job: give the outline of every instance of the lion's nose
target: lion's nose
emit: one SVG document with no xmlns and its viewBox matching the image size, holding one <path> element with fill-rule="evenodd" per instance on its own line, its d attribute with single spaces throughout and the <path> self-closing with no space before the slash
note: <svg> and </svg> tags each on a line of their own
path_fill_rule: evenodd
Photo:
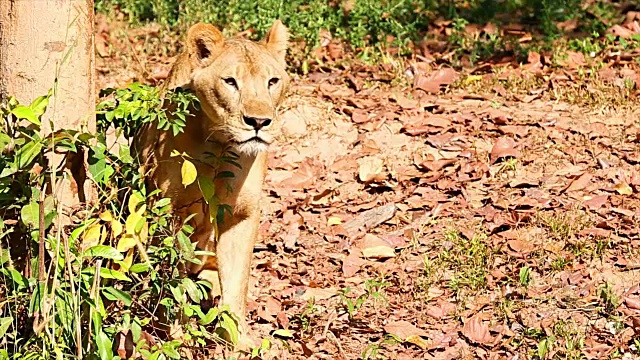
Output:
<svg viewBox="0 0 640 360">
<path fill-rule="evenodd" d="M 243 116 L 243 119 L 246 124 L 252 127 L 257 131 L 261 129 L 270 125 L 271 121 L 271 119 L 267 118 L 260 118 L 247 116 Z"/>
</svg>

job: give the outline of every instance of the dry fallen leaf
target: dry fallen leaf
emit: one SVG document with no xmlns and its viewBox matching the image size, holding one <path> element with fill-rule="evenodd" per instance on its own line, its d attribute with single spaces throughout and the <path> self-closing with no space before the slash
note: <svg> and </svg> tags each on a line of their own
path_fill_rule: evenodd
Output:
<svg viewBox="0 0 640 360">
<path fill-rule="evenodd" d="M 633 194 L 633 189 L 627 184 L 623 182 L 615 185 L 614 188 L 619 194 L 624 195 L 629 195 Z"/>
<path fill-rule="evenodd" d="M 492 336 L 490 335 L 488 325 L 483 321 L 482 321 L 478 315 L 476 315 L 466 321 L 463 327 L 462 334 L 467 338 L 472 341 L 476 343 L 483 344 L 491 344 L 494 340 Z"/>
<path fill-rule="evenodd" d="M 613 27 L 609 28 L 606 32 L 607 34 L 611 34 L 615 36 L 618 36 L 625 39 L 629 38 L 634 35 L 634 32 L 620 25 L 614 25 Z"/>
<path fill-rule="evenodd" d="M 638 310 L 640 310 L 640 299 L 636 298 L 628 297 L 624 297 L 625 304 L 631 309 Z"/>
<path fill-rule="evenodd" d="M 578 191 L 583 190 L 586 186 L 590 184 L 591 182 L 592 175 L 590 173 L 586 172 L 585 173 L 575 180 L 571 182 L 566 191 L 569 192 L 574 191 Z"/>
<path fill-rule="evenodd" d="M 395 257 L 396 255 L 394 249 L 390 247 L 385 245 L 377 246 L 362 249 L 363 257 L 368 258 L 378 258 L 378 259 Z"/>
<path fill-rule="evenodd" d="M 387 242 L 374 235 L 370 234 L 366 234 L 362 241 L 361 250 L 363 258 L 376 258 L 378 259 L 396 257 L 395 250 Z"/>
<path fill-rule="evenodd" d="M 297 108 L 285 112 L 282 116 L 282 131 L 284 135 L 294 137 L 298 137 L 302 136 L 307 133 L 307 125 L 305 121 L 305 115 L 308 115 L 302 111 L 305 111 Z"/>
<path fill-rule="evenodd" d="M 514 251 L 521 253 L 528 253 L 534 250 L 535 250 L 535 245 L 530 242 L 518 239 L 512 239 L 507 242 L 508 246 Z"/>
<path fill-rule="evenodd" d="M 307 159 L 306 161 L 302 162 L 297 170 L 288 178 L 282 181 L 281 185 L 287 187 L 297 189 L 301 189 L 309 187 L 315 182 L 316 177 L 312 163 L 311 159 Z"/>
<path fill-rule="evenodd" d="M 373 156 L 368 156 L 362 158 L 358 160 L 359 166 L 359 178 L 361 181 L 366 183 L 374 181 L 379 181 L 384 180 L 383 169 L 384 164 L 383 160 L 377 157 Z"/>
<path fill-rule="evenodd" d="M 304 293 L 300 298 L 307 301 L 313 298 L 317 301 L 322 301 L 330 298 L 337 295 L 337 290 L 332 288 L 325 289 L 315 288 L 307 288 Z"/>
<path fill-rule="evenodd" d="M 342 269 L 344 276 L 348 278 L 353 276 L 359 271 L 361 266 L 365 263 L 365 260 L 361 259 L 357 252 L 352 252 L 344 260 L 342 265 Z"/>
<path fill-rule="evenodd" d="M 609 198 L 607 195 L 599 195 L 595 196 L 585 197 L 584 205 L 590 209 L 591 210 L 596 210 L 600 208 L 606 204 Z"/>
<path fill-rule="evenodd" d="M 352 121 L 359 124 L 364 123 L 370 120 L 369 113 L 369 112 L 362 109 L 355 109 L 352 114 Z"/>
<path fill-rule="evenodd" d="M 410 337 L 416 337 L 414 336 L 423 337 L 428 337 L 428 334 L 423 330 L 418 328 L 414 325 L 407 321 L 401 320 L 399 321 L 393 321 L 384 326 L 383 328 L 385 332 L 393 335 L 405 341 Z"/>
<path fill-rule="evenodd" d="M 490 160 L 491 164 L 496 163 L 498 159 L 503 158 L 510 157 L 519 158 L 519 150 L 515 149 L 516 145 L 515 141 L 509 137 L 502 137 L 497 140 L 492 149 L 490 155 Z"/>
<path fill-rule="evenodd" d="M 440 92 L 440 87 L 452 84 L 458 77 L 458 73 L 454 70 L 450 68 L 443 68 L 435 71 L 429 75 L 425 76 L 420 74 L 415 77 L 414 84 L 414 88 L 422 90 L 428 93 L 437 94 Z"/>
</svg>

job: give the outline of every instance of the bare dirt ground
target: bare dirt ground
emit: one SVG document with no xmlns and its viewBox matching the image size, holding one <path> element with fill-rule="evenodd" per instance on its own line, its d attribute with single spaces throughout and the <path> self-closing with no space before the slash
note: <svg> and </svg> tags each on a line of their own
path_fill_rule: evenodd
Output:
<svg viewBox="0 0 640 360">
<path fill-rule="evenodd" d="M 283 120 L 284 134 L 270 156 L 260 243 L 255 250 L 249 308 L 252 327 L 258 337 L 267 337 L 278 329 L 289 329 L 274 344 L 271 356 L 280 359 L 314 358 L 319 359 L 409 359 L 638 358 L 637 333 L 640 329 L 640 240 L 637 224 L 640 213 L 640 129 L 637 91 L 640 79 L 633 61 L 604 60 L 597 69 L 572 57 L 563 66 L 549 66 L 549 60 L 531 53 L 528 65 L 505 64 L 458 71 L 426 62 L 316 69 L 307 76 L 296 78 Z M 147 70 L 138 79 L 161 79 L 171 58 L 130 58 L 106 52 L 99 60 L 100 86 L 124 85 L 135 77 L 127 72 L 132 63 L 143 64 Z"/>
</svg>

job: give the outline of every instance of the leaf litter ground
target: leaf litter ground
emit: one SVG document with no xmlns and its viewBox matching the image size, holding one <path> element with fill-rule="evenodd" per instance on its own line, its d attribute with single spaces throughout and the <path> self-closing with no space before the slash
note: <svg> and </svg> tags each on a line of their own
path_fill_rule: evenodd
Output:
<svg viewBox="0 0 640 360">
<path fill-rule="evenodd" d="M 634 61 L 606 61 L 598 71 L 577 54 L 562 66 L 548 66 L 553 60 L 532 52 L 522 67 L 498 64 L 459 71 L 425 62 L 411 62 L 406 65 L 355 65 L 318 68 L 305 77 L 297 77 L 283 115 L 283 136 L 270 154 L 259 243 L 255 249 L 248 309 L 255 337 L 267 337 L 276 330 L 285 328 L 271 353 L 274 358 L 373 359 L 382 355 L 389 359 L 530 358 L 571 358 L 636 357 L 640 324 L 639 198 L 640 132 L 637 91 L 640 80 Z M 99 58 L 99 87 L 122 85 L 136 78 L 118 56 L 106 55 Z M 149 69 L 137 78 L 149 81 L 161 79 L 171 61 L 169 57 L 145 58 L 136 62 Z M 585 80 L 584 71 L 594 75 Z"/>
</svg>

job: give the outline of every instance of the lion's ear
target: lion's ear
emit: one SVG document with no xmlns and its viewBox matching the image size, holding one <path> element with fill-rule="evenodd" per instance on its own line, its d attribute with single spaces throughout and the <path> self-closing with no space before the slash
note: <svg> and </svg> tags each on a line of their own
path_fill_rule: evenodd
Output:
<svg viewBox="0 0 640 360">
<path fill-rule="evenodd" d="M 195 66 L 200 67 L 205 66 L 218 54 L 221 49 L 224 42 L 224 36 L 216 27 L 210 24 L 198 23 L 189 28 L 186 41 L 187 51 Z"/>
<path fill-rule="evenodd" d="M 271 28 L 263 40 L 267 49 L 273 54 L 277 61 L 284 65 L 285 65 L 285 57 L 288 46 L 289 32 L 285 25 L 279 20 L 276 20 L 273 24 Z"/>
</svg>

